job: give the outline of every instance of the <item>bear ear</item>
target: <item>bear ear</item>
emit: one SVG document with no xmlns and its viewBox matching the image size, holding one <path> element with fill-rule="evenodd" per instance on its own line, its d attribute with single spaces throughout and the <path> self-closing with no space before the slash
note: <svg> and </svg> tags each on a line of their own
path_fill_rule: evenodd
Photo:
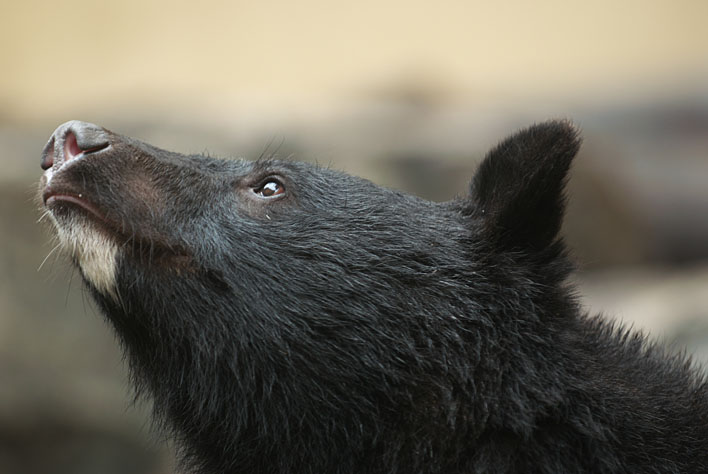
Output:
<svg viewBox="0 0 708 474">
<path fill-rule="evenodd" d="M 502 250 L 516 250 L 524 252 L 541 252 L 555 242 L 561 226 L 565 207 L 564 187 L 571 162 L 578 151 L 581 142 L 576 128 L 568 121 L 550 121 L 527 128 L 506 139 L 487 154 L 473 178 L 468 212 L 481 218 L 486 239 L 491 241 Z"/>
</svg>

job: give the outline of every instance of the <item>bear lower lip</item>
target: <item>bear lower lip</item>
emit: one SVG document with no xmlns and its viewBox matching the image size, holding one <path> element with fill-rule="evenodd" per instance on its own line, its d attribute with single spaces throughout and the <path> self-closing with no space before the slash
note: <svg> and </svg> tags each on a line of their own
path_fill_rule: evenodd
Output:
<svg viewBox="0 0 708 474">
<path fill-rule="evenodd" d="M 84 198 L 82 194 L 58 193 L 54 193 L 50 191 L 43 195 L 45 207 L 50 208 L 55 205 L 66 203 L 80 207 L 103 222 L 105 219 L 102 213 L 98 209 L 98 208 Z"/>
</svg>

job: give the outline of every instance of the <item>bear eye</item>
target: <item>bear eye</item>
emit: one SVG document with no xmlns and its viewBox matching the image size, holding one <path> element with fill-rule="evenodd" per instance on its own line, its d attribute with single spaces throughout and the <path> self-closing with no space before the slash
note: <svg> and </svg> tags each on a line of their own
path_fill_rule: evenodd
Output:
<svg viewBox="0 0 708 474">
<path fill-rule="evenodd" d="M 265 198 L 273 198 L 279 195 L 282 195 L 285 191 L 285 187 L 278 181 L 272 178 L 270 178 L 259 187 L 254 188 L 254 192 L 260 197 Z"/>
</svg>

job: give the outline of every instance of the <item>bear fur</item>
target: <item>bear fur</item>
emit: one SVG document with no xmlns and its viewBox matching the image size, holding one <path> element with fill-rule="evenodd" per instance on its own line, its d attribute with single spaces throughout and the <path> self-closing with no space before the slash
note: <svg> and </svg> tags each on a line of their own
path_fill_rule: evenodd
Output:
<svg viewBox="0 0 708 474">
<path fill-rule="evenodd" d="M 70 122 L 56 130 L 44 152 L 41 194 L 63 245 L 123 345 L 137 391 L 154 399 L 155 418 L 178 441 L 186 467 L 203 474 L 331 474 L 614 473 L 708 473 L 708 394 L 705 378 L 684 356 L 674 355 L 642 336 L 583 312 L 566 280 L 572 268 L 559 234 L 565 206 L 564 183 L 580 144 L 576 129 L 565 121 L 550 121 L 518 132 L 489 152 L 473 178 L 468 195 L 439 204 L 374 185 L 368 181 L 315 165 L 274 159 L 228 160 L 171 153 L 83 122 Z"/>
</svg>

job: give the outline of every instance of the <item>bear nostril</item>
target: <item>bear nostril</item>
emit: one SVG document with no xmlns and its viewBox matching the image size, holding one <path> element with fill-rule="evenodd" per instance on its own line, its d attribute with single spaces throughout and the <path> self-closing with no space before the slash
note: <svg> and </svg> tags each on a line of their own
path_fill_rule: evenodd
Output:
<svg viewBox="0 0 708 474">
<path fill-rule="evenodd" d="M 42 169 L 47 170 L 55 166 L 60 167 L 65 163 L 82 155 L 97 152 L 109 147 L 110 143 L 109 138 L 109 134 L 99 126 L 89 123 L 77 121 L 70 121 L 59 126 L 52 135 L 42 153 L 41 164 Z"/>
<path fill-rule="evenodd" d="M 53 136 L 43 150 L 40 164 L 42 169 L 46 170 L 52 167 L 54 162 L 54 148 L 55 140 Z"/>
<path fill-rule="evenodd" d="M 82 153 L 82 151 L 77 142 L 76 136 L 73 131 L 69 131 L 65 138 L 64 145 L 64 161 L 70 161 L 78 155 Z"/>
<path fill-rule="evenodd" d="M 100 127 L 90 123 L 75 121 L 71 124 L 65 141 L 73 147 L 75 143 L 76 148 L 66 148 L 66 152 L 78 150 L 78 153 L 89 153 L 99 151 L 109 146 L 109 141 L 107 133 Z M 72 137 L 70 142 L 69 137 Z"/>
</svg>

